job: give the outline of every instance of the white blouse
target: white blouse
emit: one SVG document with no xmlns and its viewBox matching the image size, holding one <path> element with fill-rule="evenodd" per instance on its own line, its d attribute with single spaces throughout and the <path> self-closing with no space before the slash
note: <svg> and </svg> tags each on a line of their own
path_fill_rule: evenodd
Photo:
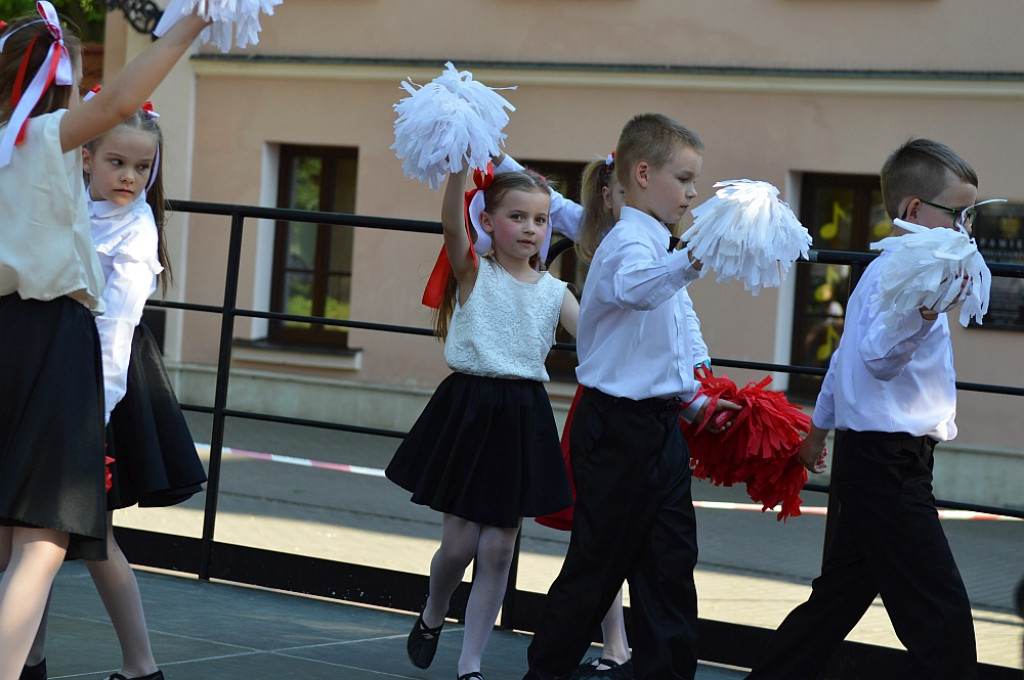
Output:
<svg viewBox="0 0 1024 680">
<path fill-rule="evenodd" d="M 96 321 L 99 333 L 102 357 L 105 398 L 105 422 L 109 422 L 111 411 L 124 396 L 134 330 L 140 321 L 146 301 L 156 288 L 156 277 L 163 269 L 157 258 L 158 236 L 153 214 L 143 192 L 128 206 L 118 206 L 109 202 L 88 200 L 92 237 L 106 281 L 101 295 L 107 309 Z"/>
<path fill-rule="evenodd" d="M 89 222 L 82 176 L 82 160 L 79 148 L 63 153 L 60 138 L 60 122 L 67 111 L 63 109 L 29 119 L 25 141 L 14 149 L 11 163 L 0 170 L 0 296 L 17 292 L 21 298 L 47 301 L 79 291 L 87 307 L 95 313 L 104 311 L 100 293 L 103 287 L 103 275 L 89 235 Z"/>
</svg>

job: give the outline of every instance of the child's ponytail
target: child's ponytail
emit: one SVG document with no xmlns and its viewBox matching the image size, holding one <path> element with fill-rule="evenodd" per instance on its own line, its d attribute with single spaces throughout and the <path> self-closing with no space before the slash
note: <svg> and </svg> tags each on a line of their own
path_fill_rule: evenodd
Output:
<svg viewBox="0 0 1024 680">
<path fill-rule="evenodd" d="M 581 181 L 581 204 L 583 208 L 583 216 L 575 248 L 578 257 L 584 263 L 589 263 L 602 239 L 615 224 L 614 216 L 605 204 L 604 189 L 613 187 L 614 171 L 614 154 L 609 154 L 608 159 L 591 161 L 584 169 Z"/>
</svg>

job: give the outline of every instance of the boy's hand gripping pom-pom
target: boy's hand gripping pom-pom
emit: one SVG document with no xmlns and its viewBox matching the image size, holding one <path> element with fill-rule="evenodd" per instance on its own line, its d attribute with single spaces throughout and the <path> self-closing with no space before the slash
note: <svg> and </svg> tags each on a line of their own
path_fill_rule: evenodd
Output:
<svg viewBox="0 0 1024 680">
<path fill-rule="evenodd" d="M 898 325 L 902 317 L 920 310 L 928 310 L 938 313 L 946 312 L 960 305 L 959 321 L 965 328 L 972 317 L 980 324 L 988 308 L 991 274 L 974 240 L 965 232 L 957 229 L 929 228 L 896 219 L 893 223 L 910 233 L 885 238 L 870 245 L 871 249 L 883 251 L 888 254 L 877 264 L 882 267 L 879 277 L 879 288 L 872 297 L 872 303 L 887 311 L 886 326 Z"/>
<path fill-rule="evenodd" d="M 807 470 L 796 455 L 810 424 L 810 416 L 788 401 L 783 393 L 765 390 L 772 378 L 767 377 L 758 383 L 751 382 L 741 389 L 725 375 L 704 377 L 700 393 L 709 398 L 703 422 L 688 423 L 679 421 L 689 447 L 694 476 L 719 485 L 729 486 L 743 482 L 751 499 L 762 504 L 764 511 L 781 505 L 777 520 L 800 515 L 800 493 L 807 480 Z M 716 435 L 710 426 L 721 413 L 727 413 L 732 420 L 728 428 Z M 715 411 L 715 405 L 722 398 L 742 406 L 741 411 Z"/>
<path fill-rule="evenodd" d="M 464 167 L 485 168 L 492 157 L 498 156 L 506 135 L 502 131 L 509 119 L 506 109 L 514 111 L 514 107 L 495 90 L 516 88 L 490 88 L 473 79 L 471 72 L 457 71 L 451 62 L 447 62 L 445 71 L 427 85 L 419 86 L 404 80 L 400 86 L 410 94 L 393 106 L 398 116 L 394 125 L 395 141 L 391 147 L 402 162 L 404 174 L 437 189 L 448 174 L 461 171 Z"/>
<path fill-rule="evenodd" d="M 719 182 L 714 185 L 718 189 L 714 196 L 693 210 L 694 224 L 682 236 L 692 256 L 717 273 L 717 281 L 727 281 L 734 278 L 742 280 L 746 289 L 757 295 L 762 287 L 777 287 L 782 283 L 795 260 L 807 257 L 812 238 L 786 203 L 778 199 L 779 190 L 770 183 L 743 179 Z"/>
<path fill-rule="evenodd" d="M 154 31 L 154 36 L 163 36 L 179 19 L 195 13 L 212 24 L 200 33 L 200 40 L 205 43 L 211 43 L 223 52 L 227 52 L 231 49 L 233 40 L 241 48 L 258 43 L 258 35 L 261 29 L 259 18 L 260 11 L 271 16 L 274 12 L 274 7 L 281 4 L 283 0 L 171 0 Z"/>
</svg>

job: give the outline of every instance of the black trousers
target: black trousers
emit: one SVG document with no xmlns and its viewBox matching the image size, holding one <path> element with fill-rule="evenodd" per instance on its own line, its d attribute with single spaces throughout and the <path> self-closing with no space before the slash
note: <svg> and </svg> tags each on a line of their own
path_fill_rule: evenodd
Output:
<svg viewBox="0 0 1024 680">
<path fill-rule="evenodd" d="M 697 558 L 696 523 L 692 502 L 689 457 L 678 423 L 678 408 L 662 400 L 636 401 L 612 398 L 588 387 L 578 403 L 570 433 L 572 469 L 577 494 L 570 543 L 560 574 L 550 588 L 536 634 L 528 652 L 530 669 L 525 678 L 549 680 L 566 676 L 580 662 L 623 581 L 629 579 L 634 667 L 636 680 L 680 678 L 693 679 L 696 670 L 697 602 L 693 573 Z"/>
<path fill-rule="evenodd" d="M 824 559 L 821 575 L 813 581 L 810 599 L 792 611 L 769 641 L 767 649 L 747 679 L 811 680 L 820 676 L 839 644 L 855 626 L 879 593 L 899 638 L 910 654 L 909 668 L 893 670 L 893 679 L 970 680 L 977 678 L 977 655 L 970 602 L 937 515 L 932 491 L 933 439 L 900 433 L 837 431 L 831 486 L 838 499 L 838 517 Z"/>
</svg>

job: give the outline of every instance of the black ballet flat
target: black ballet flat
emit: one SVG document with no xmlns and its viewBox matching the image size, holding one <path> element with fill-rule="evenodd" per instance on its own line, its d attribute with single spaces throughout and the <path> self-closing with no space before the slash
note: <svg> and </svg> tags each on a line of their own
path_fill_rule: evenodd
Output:
<svg viewBox="0 0 1024 680">
<path fill-rule="evenodd" d="M 439 638 L 444 622 L 432 629 L 426 626 L 420 613 L 408 637 L 407 644 L 407 650 L 410 661 L 419 668 L 424 669 L 429 667 L 435 655 Z"/>
<path fill-rule="evenodd" d="M 133 678 L 127 678 L 123 675 L 119 673 L 115 673 L 108 678 L 108 680 L 166 680 L 160 670 L 158 670 L 150 675 L 140 676 Z"/>
<path fill-rule="evenodd" d="M 475 679 L 480 680 L 485 680 L 483 675 L 478 671 L 474 671 L 469 673 L 457 676 L 457 680 L 471 680 Z"/>
<path fill-rule="evenodd" d="M 25 665 L 19 677 L 19 680 L 47 680 L 47 671 L 45 658 L 37 664 L 32 666 Z"/>
</svg>

